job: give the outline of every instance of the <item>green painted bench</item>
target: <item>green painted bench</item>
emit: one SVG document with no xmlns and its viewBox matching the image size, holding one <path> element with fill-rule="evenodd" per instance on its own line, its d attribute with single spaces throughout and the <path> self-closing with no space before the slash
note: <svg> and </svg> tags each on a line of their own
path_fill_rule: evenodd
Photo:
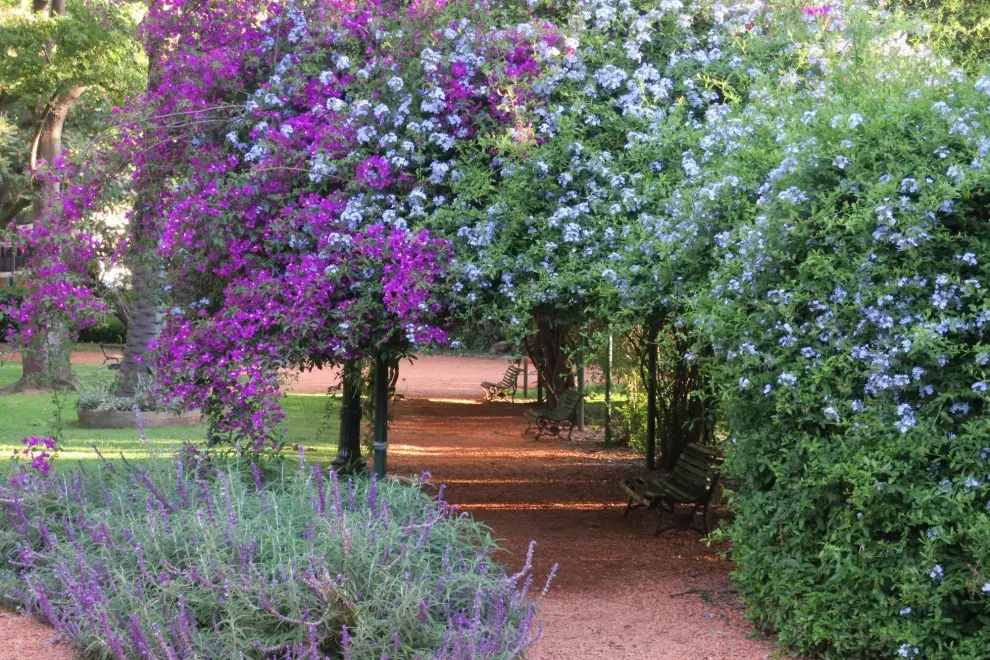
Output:
<svg viewBox="0 0 990 660">
<path fill-rule="evenodd" d="M 501 380 L 497 382 L 486 381 L 481 383 L 481 387 L 485 389 L 486 393 L 484 399 L 489 401 L 514 399 L 517 387 L 518 377 L 522 370 L 518 365 L 510 365 L 507 369 Z"/>
<path fill-rule="evenodd" d="M 695 444 L 689 444 L 683 450 L 672 470 L 666 474 L 649 477 L 628 476 L 622 480 L 621 485 L 629 498 L 624 515 L 634 508 L 640 506 L 651 508 L 655 507 L 672 515 L 677 522 L 664 526 L 662 516 L 658 521 L 654 537 L 672 529 L 692 529 L 704 535 L 710 533 L 709 518 L 709 507 L 719 479 L 718 469 L 724 458 L 712 449 Z M 692 523 L 700 508 L 702 512 L 700 527 Z M 678 513 L 677 506 L 693 506 L 689 513 Z"/>
<path fill-rule="evenodd" d="M 574 425 L 577 408 L 581 396 L 575 388 L 565 391 L 558 400 L 557 407 L 550 411 L 540 410 L 534 410 L 526 411 L 525 415 L 529 423 L 526 429 L 527 433 L 534 425 L 539 429 L 535 439 L 538 439 L 543 435 L 561 437 L 562 431 L 566 429 L 568 434 L 567 439 L 570 440 Z"/>
</svg>

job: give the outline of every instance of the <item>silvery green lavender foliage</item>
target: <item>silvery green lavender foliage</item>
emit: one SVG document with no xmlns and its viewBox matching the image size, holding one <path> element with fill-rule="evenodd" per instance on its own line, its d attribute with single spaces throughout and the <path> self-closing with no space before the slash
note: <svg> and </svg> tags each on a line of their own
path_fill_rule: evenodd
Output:
<svg viewBox="0 0 990 660">
<path fill-rule="evenodd" d="M 843 23 L 842 30 L 795 31 L 794 47 L 811 65 L 799 73 L 783 69 L 752 90 L 748 107 L 729 118 L 745 130 L 746 139 L 717 159 L 694 188 L 681 191 L 697 218 L 709 218 L 718 228 L 712 278 L 696 289 L 694 321 L 716 349 L 710 368 L 724 392 L 723 419 L 731 443 L 727 469 L 742 482 L 731 532 L 737 582 L 755 621 L 779 632 L 779 642 L 805 655 L 835 658 L 986 658 L 990 641 L 990 424 L 987 414 L 990 314 L 990 236 L 987 207 L 990 197 L 990 78 L 969 78 L 926 49 L 918 32 L 901 31 L 898 16 L 831 7 L 823 20 Z M 732 195 L 706 195 L 706 182 L 738 177 Z"/>
<path fill-rule="evenodd" d="M 391 658 L 516 658 L 538 635 L 529 589 L 532 579 L 528 560 L 521 572 L 508 577 L 488 555 L 495 547 L 486 529 L 444 502 L 431 499 L 414 483 L 338 480 L 334 474 L 287 459 L 267 466 L 210 460 L 188 448 L 171 460 L 159 459 L 141 467 L 124 462 L 104 462 L 44 478 L 23 472 L 0 490 L 0 509 L 5 520 L 0 531 L 0 596 L 6 604 L 20 606 L 57 628 L 90 658 Z"/>
</svg>

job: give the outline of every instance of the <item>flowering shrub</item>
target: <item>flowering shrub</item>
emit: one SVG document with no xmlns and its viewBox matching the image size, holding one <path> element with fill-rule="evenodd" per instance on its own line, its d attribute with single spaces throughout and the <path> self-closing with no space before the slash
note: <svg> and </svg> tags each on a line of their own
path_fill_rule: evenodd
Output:
<svg viewBox="0 0 990 660">
<path fill-rule="evenodd" d="M 33 476 L 0 490 L 5 523 L 0 530 L 0 596 L 55 626 L 79 647 L 108 658 L 340 657 L 362 659 L 431 657 L 455 659 L 516 658 L 536 637 L 529 565 L 510 577 L 488 555 L 494 547 L 486 530 L 442 501 L 434 501 L 413 484 L 361 480 L 343 483 L 315 468 L 274 464 L 264 471 L 257 465 L 205 461 L 186 449 L 172 461 L 156 460 L 146 469 L 127 463 L 109 462 L 44 478 Z"/>
<path fill-rule="evenodd" d="M 739 117 L 748 138 L 713 164 L 706 178 L 737 178 L 731 195 L 690 194 L 697 213 L 718 219 L 713 278 L 697 289 L 698 323 L 717 350 L 710 366 L 724 392 L 723 416 L 732 444 L 727 467 L 744 485 L 735 500 L 738 515 L 730 529 L 738 568 L 735 577 L 756 621 L 780 632 L 780 641 L 804 654 L 828 657 L 977 658 L 990 646 L 990 461 L 986 348 L 990 247 L 986 227 L 989 81 L 970 79 L 895 29 L 897 20 L 854 11 L 842 16 L 833 7 L 825 16 L 833 28 L 813 32 L 792 46 L 812 63 L 798 78 L 785 70 L 753 89 L 754 103 Z"/>
<path fill-rule="evenodd" d="M 392 357 L 447 341 L 440 324 L 450 246 L 417 227 L 435 206 L 442 205 L 456 146 L 484 129 L 511 122 L 526 93 L 515 84 L 533 75 L 532 52 L 542 43 L 536 30 L 497 29 L 487 24 L 484 4 L 416 2 L 408 6 L 375 2 L 266 3 L 249 0 L 221 6 L 190 1 L 153 7 L 144 27 L 155 73 L 148 97 L 152 127 L 135 142 L 145 153 L 138 164 L 145 178 L 158 171 L 169 183 L 149 213 L 172 283 L 172 302 L 158 349 L 162 388 L 207 410 L 221 431 L 232 431 L 259 449 L 278 417 L 278 373 L 285 368 L 319 366 L 386 352 Z"/>
</svg>

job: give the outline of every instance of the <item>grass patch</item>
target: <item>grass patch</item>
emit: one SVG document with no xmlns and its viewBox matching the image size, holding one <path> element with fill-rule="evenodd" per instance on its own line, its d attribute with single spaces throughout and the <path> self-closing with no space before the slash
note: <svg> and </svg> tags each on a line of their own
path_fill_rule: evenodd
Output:
<svg viewBox="0 0 990 660">
<path fill-rule="evenodd" d="M 164 450 L 187 441 L 197 443 L 205 440 L 206 426 L 146 429 L 146 442 L 142 443 L 137 429 L 85 429 L 79 427 L 75 405 L 76 395 L 72 393 L 67 396 L 63 413 L 63 448 L 54 466 L 69 466 L 77 460 L 91 460 L 97 457 L 91 446 L 96 445 L 106 457 L 122 455 L 139 460 L 155 449 Z M 307 447 L 307 459 L 328 462 L 336 454 L 339 423 L 339 402 L 322 395 L 290 395 L 282 401 L 286 416 L 284 423 L 287 442 L 291 445 L 303 444 Z M 20 438 L 32 435 L 47 435 L 51 433 L 55 407 L 50 394 L 19 394 L 0 397 L 0 459 L 10 455 L 14 449 L 21 447 Z M 96 365 L 74 365 L 73 370 L 83 387 L 92 386 L 106 373 L 106 368 Z M 21 376 L 20 362 L 8 362 L 0 366 L 0 387 L 14 383 Z"/>
</svg>

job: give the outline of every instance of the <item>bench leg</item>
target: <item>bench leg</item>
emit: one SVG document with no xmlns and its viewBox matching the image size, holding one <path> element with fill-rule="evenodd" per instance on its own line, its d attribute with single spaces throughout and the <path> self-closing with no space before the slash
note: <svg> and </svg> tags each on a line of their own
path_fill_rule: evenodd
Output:
<svg viewBox="0 0 990 660">
<path fill-rule="evenodd" d="M 629 512 L 633 509 L 639 506 L 643 506 L 641 504 L 637 504 L 632 497 L 630 497 L 624 511 L 623 516 L 624 517 L 628 516 Z"/>
<path fill-rule="evenodd" d="M 690 514 L 676 514 L 676 507 L 672 506 L 673 514 L 676 522 L 663 525 L 663 519 L 659 519 L 653 535 L 654 539 L 667 532 L 675 529 L 696 531 L 703 536 L 707 536 L 710 532 L 707 521 L 707 506 L 705 506 L 705 511 L 702 520 L 703 527 L 693 523 L 700 504 L 695 504 L 692 508 Z M 665 510 L 662 506 L 660 509 L 661 515 Z"/>
<path fill-rule="evenodd" d="M 709 501 L 705 501 L 705 502 L 702 508 L 702 524 L 704 531 L 704 535 L 708 536 L 711 532 L 709 521 Z"/>
</svg>

